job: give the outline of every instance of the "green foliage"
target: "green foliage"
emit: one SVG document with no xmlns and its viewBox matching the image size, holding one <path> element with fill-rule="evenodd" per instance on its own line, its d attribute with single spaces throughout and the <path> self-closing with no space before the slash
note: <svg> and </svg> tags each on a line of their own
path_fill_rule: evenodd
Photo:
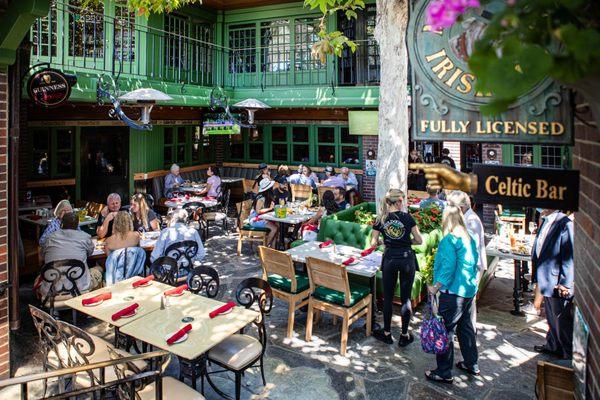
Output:
<svg viewBox="0 0 600 400">
<path fill-rule="evenodd" d="M 376 217 L 374 213 L 368 211 L 358 210 L 355 213 L 355 222 L 362 225 L 373 225 L 375 221 Z"/>
<path fill-rule="evenodd" d="M 488 114 L 497 114 L 504 111 L 519 97 L 547 76 L 567 84 L 574 83 L 583 78 L 600 73 L 600 2 L 581 0 L 520 0 L 495 14 L 481 39 L 477 42 L 474 53 L 470 56 L 469 67 L 477 78 L 477 91 L 493 94 L 492 102 L 481 110 Z"/>
<path fill-rule="evenodd" d="M 158 14 L 163 13 L 168 13 L 190 4 L 202 4 L 202 0 L 127 0 L 127 4 L 130 10 L 134 11 L 138 14 L 148 17 L 150 13 L 154 13 Z M 103 0 L 83 0 L 82 5 L 84 8 L 92 4 L 95 4 L 103 2 Z"/>
</svg>

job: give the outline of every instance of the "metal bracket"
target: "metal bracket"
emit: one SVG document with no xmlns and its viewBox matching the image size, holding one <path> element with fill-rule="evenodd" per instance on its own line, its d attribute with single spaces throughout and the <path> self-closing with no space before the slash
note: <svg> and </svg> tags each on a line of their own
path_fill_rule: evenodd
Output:
<svg viewBox="0 0 600 400">
<path fill-rule="evenodd" d="M 97 100 L 98 104 L 103 105 L 105 101 L 103 100 L 106 98 L 113 104 L 114 109 L 109 110 L 109 116 L 112 118 L 117 118 L 123 122 L 132 129 L 144 131 L 149 131 L 153 129 L 153 124 L 140 124 L 125 115 L 124 111 L 122 110 L 120 101 L 115 96 L 110 93 L 109 89 L 111 85 L 114 89 L 117 86 L 111 76 L 109 82 L 105 82 L 104 77 L 107 75 L 102 75 L 97 82 Z"/>
</svg>

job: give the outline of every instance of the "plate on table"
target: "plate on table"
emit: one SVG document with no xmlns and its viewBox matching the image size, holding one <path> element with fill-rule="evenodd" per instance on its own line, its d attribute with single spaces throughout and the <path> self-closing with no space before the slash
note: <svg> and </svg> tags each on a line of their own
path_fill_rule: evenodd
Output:
<svg viewBox="0 0 600 400">
<path fill-rule="evenodd" d="M 144 287 L 147 287 L 151 285 L 152 283 L 152 281 L 149 281 L 143 284 L 138 285 L 134 288 Z"/>
<path fill-rule="evenodd" d="M 169 294 L 168 297 L 178 297 L 183 296 L 183 295 L 185 291 L 183 291 L 179 293 Z"/>
<path fill-rule="evenodd" d="M 226 315 L 232 312 L 233 310 L 233 308 L 230 308 L 229 310 L 219 313 L 216 317 L 223 315 Z"/>
<path fill-rule="evenodd" d="M 174 342 L 173 343 L 173 344 L 177 344 L 183 342 L 188 339 L 189 336 L 188 333 L 185 333 L 181 338 Z M 177 332 L 173 332 L 168 334 L 165 336 L 165 341 L 168 341 L 169 338 Z"/>
<path fill-rule="evenodd" d="M 137 311 L 139 307 L 137 308 L 130 313 L 125 315 L 122 315 L 121 318 L 128 318 L 132 317 L 137 314 Z"/>
<path fill-rule="evenodd" d="M 94 307 L 99 305 L 103 303 L 104 301 L 103 299 L 99 301 L 94 303 L 89 304 L 85 304 L 82 306 L 87 307 Z"/>
</svg>

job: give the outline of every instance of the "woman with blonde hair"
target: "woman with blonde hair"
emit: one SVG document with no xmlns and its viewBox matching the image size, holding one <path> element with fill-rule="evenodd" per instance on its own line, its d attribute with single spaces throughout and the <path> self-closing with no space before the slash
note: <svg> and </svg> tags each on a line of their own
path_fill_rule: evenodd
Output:
<svg viewBox="0 0 600 400">
<path fill-rule="evenodd" d="M 126 211 L 119 211 L 116 215 L 114 219 L 112 235 L 105 240 L 105 251 L 108 255 L 113 251 L 123 248 L 132 247 L 138 247 L 140 240 L 140 234 L 134 230 L 134 224 L 131 215 Z"/>
<path fill-rule="evenodd" d="M 449 348 L 447 352 L 436 356 L 437 368 L 425 373 L 427 379 L 438 382 L 453 383 L 452 371 L 454 360 L 454 353 L 453 336 L 456 331 L 464 361 L 458 362 L 455 367 L 471 375 L 479 375 L 478 358 L 476 343 L 476 333 L 472 322 L 473 300 L 476 295 L 478 286 L 478 255 L 476 242 L 468 232 L 461 209 L 454 205 L 449 205 L 444 209 L 442 227 L 444 236 L 439 244 L 434 263 L 433 285 L 428 287 L 429 293 L 435 295 L 440 292 L 438 313 L 442 316 L 449 338 Z"/>
<path fill-rule="evenodd" d="M 61 222 L 62 218 L 65 214 L 73 212 L 73 209 L 69 200 L 63 199 L 56 206 L 53 212 L 54 217 L 48 223 L 44 231 L 39 240 L 39 245 L 42 246 L 44 245 L 48 236 L 52 233 L 61 229 Z M 79 226 L 77 230 L 80 230 Z"/>
<path fill-rule="evenodd" d="M 139 193 L 132 196 L 130 203 L 130 212 L 133 219 L 133 230 L 140 232 L 156 231 L 160 230 L 160 226 L 158 218 L 156 214 L 148 205 L 144 194 Z"/>
<path fill-rule="evenodd" d="M 134 276 L 143 274 L 146 255 L 145 250 L 139 247 L 140 239 L 140 234 L 133 229 L 134 227 L 132 216 L 127 211 L 120 211 L 115 215 L 113 226 L 112 235 L 105 240 L 105 251 L 108 256 L 106 260 L 105 282 L 108 287 L 115 283 Z"/>
<path fill-rule="evenodd" d="M 404 193 L 398 189 L 390 189 L 382 200 L 380 215 L 373 226 L 371 246 L 378 246 L 380 236 L 382 236 L 385 249 L 382 261 L 382 271 L 384 306 L 384 328 L 373 332 L 375 338 L 388 344 L 393 344 L 391 333 L 392 305 L 396 284 L 400 276 L 400 290 L 402 307 L 401 311 L 402 321 L 402 333 L 398 341 L 398 346 L 403 347 L 411 343 L 414 339 L 413 335 L 408 331 L 412 313 L 410 297 L 417 267 L 414 253 L 411 247 L 412 244 L 422 244 L 422 238 L 416 223 L 410 214 L 403 211 L 403 203 Z"/>
</svg>

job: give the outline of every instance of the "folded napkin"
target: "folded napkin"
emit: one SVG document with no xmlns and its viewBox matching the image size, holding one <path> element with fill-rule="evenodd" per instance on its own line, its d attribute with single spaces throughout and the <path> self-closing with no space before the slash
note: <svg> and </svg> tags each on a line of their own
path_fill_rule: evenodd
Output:
<svg viewBox="0 0 600 400">
<path fill-rule="evenodd" d="M 209 315 L 210 318 L 214 318 L 220 314 L 226 312 L 234 307 L 235 307 L 235 303 L 231 301 L 224 305 L 210 312 Z"/>
<path fill-rule="evenodd" d="M 327 247 L 333 243 L 333 240 L 328 240 L 324 242 L 319 245 L 319 248 L 323 248 Z"/>
<path fill-rule="evenodd" d="M 178 331 L 176 332 L 167 339 L 167 344 L 171 345 L 173 344 L 180 339 L 188 332 L 192 329 L 192 325 L 191 324 L 187 324 L 182 328 Z"/>
<path fill-rule="evenodd" d="M 346 266 L 347 266 L 354 262 L 355 260 L 355 258 L 353 257 L 351 257 L 347 259 L 341 263 Z"/>
<path fill-rule="evenodd" d="M 100 294 L 90 298 L 82 299 L 82 305 L 91 305 L 99 302 L 105 300 L 107 300 L 112 298 L 112 294 L 113 293 L 110 292 L 106 293 Z"/>
<path fill-rule="evenodd" d="M 114 321 L 116 321 L 122 317 L 131 314 L 139 307 L 139 303 L 135 303 L 113 314 L 111 318 Z"/>
<path fill-rule="evenodd" d="M 132 287 L 135 288 L 145 284 L 155 279 L 153 275 L 150 275 L 145 278 L 138 280 L 132 283 Z"/>
<path fill-rule="evenodd" d="M 377 248 L 377 246 L 373 246 L 365 250 L 360 253 L 362 257 L 366 256 L 370 254 L 376 250 Z"/>
<path fill-rule="evenodd" d="M 188 285 L 186 283 L 175 288 L 165 291 L 164 294 L 166 296 L 174 295 L 178 295 L 180 294 L 187 289 L 188 289 Z"/>
</svg>

